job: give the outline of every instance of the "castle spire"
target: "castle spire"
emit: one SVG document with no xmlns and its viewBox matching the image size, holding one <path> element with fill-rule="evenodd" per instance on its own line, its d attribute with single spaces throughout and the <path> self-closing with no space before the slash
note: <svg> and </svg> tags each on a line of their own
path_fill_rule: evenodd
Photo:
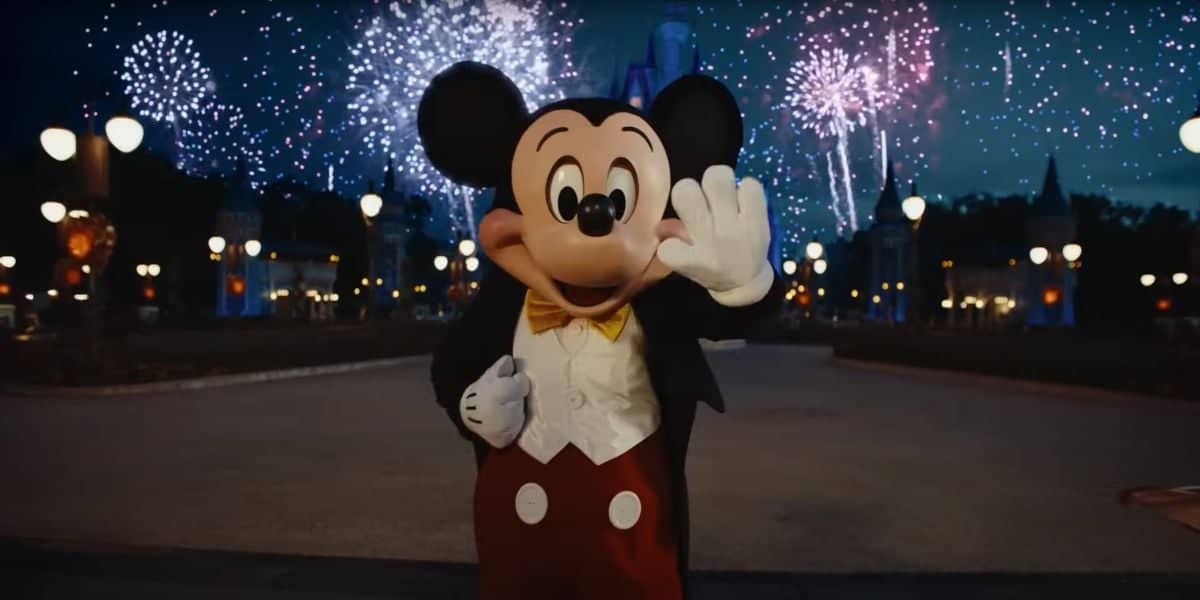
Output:
<svg viewBox="0 0 1200 600">
<path fill-rule="evenodd" d="M 1061 216 L 1070 214 L 1070 210 L 1065 196 L 1059 183 L 1059 178 L 1054 157 L 1051 153 L 1048 163 L 1041 192 L 1035 201 L 1035 212 L 1044 216 Z"/>
<path fill-rule="evenodd" d="M 885 185 L 878 200 L 875 210 L 876 222 L 881 224 L 900 223 L 905 221 L 900 201 L 894 170 L 894 164 L 890 159 L 887 166 Z"/>
</svg>

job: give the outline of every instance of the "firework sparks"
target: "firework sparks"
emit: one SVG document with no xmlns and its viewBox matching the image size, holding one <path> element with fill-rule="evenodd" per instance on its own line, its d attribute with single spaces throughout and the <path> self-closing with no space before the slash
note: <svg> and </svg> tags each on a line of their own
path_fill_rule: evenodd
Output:
<svg viewBox="0 0 1200 600">
<path fill-rule="evenodd" d="M 490 64 L 502 70 L 522 92 L 531 109 L 564 97 L 563 82 L 577 76 L 569 52 L 574 21 L 556 16 L 555 11 L 540 4 L 523 5 L 499 0 L 483 2 L 392 2 L 387 12 L 362 22 L 360 38 L 352 49 L 347 88 L 350 120 L 361 132 L 367 152 L 400 157 L 401 175 L 423 193 L 448 199 L 455 228 L 474 237 L 475 220 L 472 206 L 478 192 L 452 184 L 429 165 L 416 133 L 415 118 L 420 98 L 434 75 L 458 61 L 470 60 Z"/>
<path fill-rule="evenodd" d="M 175 31 L 164 30 L 153 34 L 148 34 L 130 47 L 130 53 L 124 59 L 120 79 L 126 83 L 125 92 L 138 114 L 158 122 L 170 123 L 177 131 L 181 120 L 185 120 L 201 108 L 202 102 L 214 89 L 210 70 L 201 63 L 199 53 L 195 50 L 191 39 Z"/>
<path fill-rule="evenodd" d="M 218 175 L 225 176 L 233 173 L 239 159 L 245 161 L 252 187 L 256 189 L 260 186 L 264 170 L 262 166 L 262 152 L 259 138 L 248 131 L 246 118 L 238 107 L 210 102 L 196 112 L 181 130 L 177 166 L 189 175 L 198 176 Z"/>
</svg>

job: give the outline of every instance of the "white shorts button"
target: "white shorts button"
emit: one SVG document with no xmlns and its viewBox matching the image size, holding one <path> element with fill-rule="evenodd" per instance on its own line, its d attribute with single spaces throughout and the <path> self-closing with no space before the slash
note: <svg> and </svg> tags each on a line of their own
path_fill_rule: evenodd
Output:
<svg viewBox="0 0 1200 600">
<path fill-rule="evenodd" d="M 618 529 L 627 530 L 633 527 L 639 520 L 641 513 L 641 505 L 639 497 L 633 492 L 626 490 L 615 495 L 610 503 L 608 513 L 611 524 Z"/>
<path fill-rule="evenodd" d="M 526 483 L 518 489 L 515 499 L 515 507 L 517 515 L 522 522 L 531 525 L 536 524 L 543 520 L 548 509 L 548 499 L 545 490 L 539 485 L 535 483 Z"/>
</svg>

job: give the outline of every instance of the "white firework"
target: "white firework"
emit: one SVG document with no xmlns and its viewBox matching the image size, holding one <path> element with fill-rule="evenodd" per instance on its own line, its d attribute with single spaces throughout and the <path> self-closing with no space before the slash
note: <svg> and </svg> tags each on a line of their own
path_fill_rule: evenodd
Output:
<svg viewBox="0 0 1200 600">
<path fill-rule="evenodd" d="M 420 98 L 435 75 L 456 62 L 469 60 L 489 64 L 503 71 L 520 89 L 530 109 L 565 97 L 563 83 L 577 76 L 569 51 L 575 21 L 555 16 L 566 4 L 549 7 L 536 3 L 517 3 L 505 0 L 432 2 L 408 0 L 390 3 L 387 11 L 359 24 L 360 36 L 352 49 L 347 86 L 349 120 L 360 133 L 367 152 L 400 158 L 400 175 L 427 196 L 442 197 L 449 201 L 455 228 L 474 237 L 473 202 L 479 191 L 451 184 L 427 162 L 416 131 L 416 113 Z"/>
<path fill-rule="evenodd" d="M 170 124 L 176 128 L 200 109 L 205 98 L 212 92 L 213 82 L 210 70 L 203 65 L 191 39 L 175 31 L 163 30 L 146 36 L 131 45 L 129 54 L 124 57 L 120 78 L 125 84 L 125 94 L 130 98 L 132 107 L 139 115 L 156 121 Z"/>
<path fill-rule="evenodd" d="M 209 102 L 195 113 L 181 129 L 177 167 L 190 175 L 202 177 L 212 175 L 228 176 L 234 172 L 239 159 L 245 161 L 252 187 L 258 189 L 264 176 L 263 155 L 259 137 L 250 132 L 243 112 L 236 106 Z"/>
</svg>

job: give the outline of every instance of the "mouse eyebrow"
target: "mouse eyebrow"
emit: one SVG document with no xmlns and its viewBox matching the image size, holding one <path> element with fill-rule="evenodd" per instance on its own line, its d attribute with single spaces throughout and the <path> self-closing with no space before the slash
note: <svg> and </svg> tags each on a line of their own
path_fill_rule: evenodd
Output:
<svg viewBox="0 0 1200 600">
<path fill-rule="evenodd" d="M 651 151 L 653 151 L 653 146 L 646 134 L 637 128 L 632 126 L 626 126 L 622 127 L 621 131 L 627 131 L 632 132 L 640 136 L 645 140 Z"/>
<path fill-rule="evenodd" d="M 546 141 L 547 139 L 556 134 L 568 131 L 567 127 L 558 127 L 550 130 L 542 137 L 537 146 L 535 152 L 540 150 L 542 146 Z"/>
</svg>

